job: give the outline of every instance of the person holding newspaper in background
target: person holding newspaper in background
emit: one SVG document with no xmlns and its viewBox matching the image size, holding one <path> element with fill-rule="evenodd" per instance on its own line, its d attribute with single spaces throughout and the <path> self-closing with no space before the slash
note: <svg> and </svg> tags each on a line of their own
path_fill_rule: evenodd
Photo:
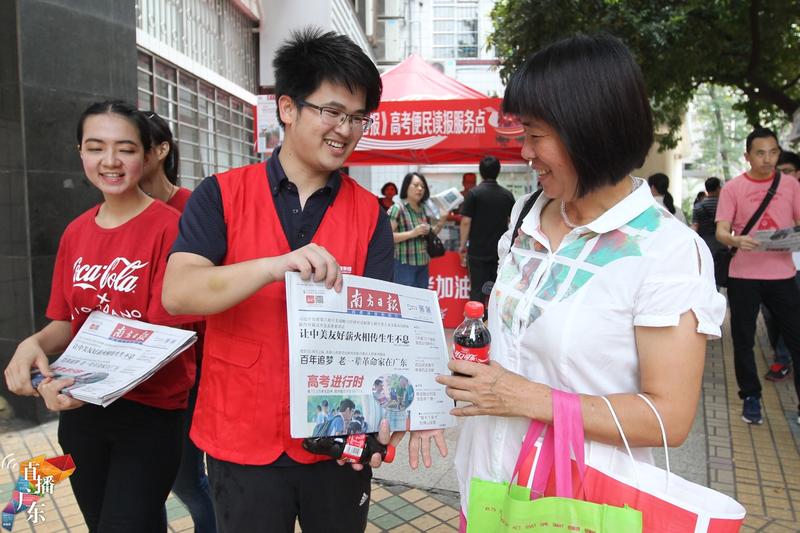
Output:
<svg viewBox="0 0 800 533">
<path fill-rule="evenodd" d="M 761 393 L 762 389 L 755 360 L 754 348 L 756 325 L 760 304 L 765 305 L 776 322 L 792 358 L 796 370 L 800 353 L 800 292 L 795 282 L 796 269 L 790 251 L 757 251 L 758 241 L 751 236 L 751 230 L 777 230 L 800 225 L 800 185 L 794 177 L 775 170 L 781 152 L 776 135 L 771 129 L 757 127 L 746 137 L 745 154 L 750 169 L 728 182 L 722 190 L 716 214 L 716 237 L 719 242 L 737 251 L 730 262 L 727 294 L 731 312 L 730 320 L 733 345 L 735 370 L 740 397 L 743 401 L 742 420 L 749 424 L 762 424 Z M 796 394 L 800 397 L 800 376 L 795 371 L 794 382 Z M 797 419 L 800 424 L 800 411 Z"/>
<path fill-rule="evenodd" d="M 73 378 L 54 379 L 48 364 L 48 355 L 62 352 L 93 310 L 162 325 L 178 325 L 193 322 L 197 317 L 171 316 L 161 306 L 161 289 L 167 254 L 177 234 L 179 212 L 147 196 L 139 186 L 143 171 L 152 156 L 150 130 L 146 117 L 130 105 L 116 100 L 92 104 L 82 114 L 77 125 L 77 142 L 86 177 L 103 194 L 103 201 L 71 222 L 60 240 L 47 315 L 51 322 L 20 344 L 4 373 L 9 390 L 19 395 L 41 395 L 49 409 L 60 412 L 58 439 L 64 452 L 72 455 L 77 468 L 71 479 L 72 489 L 90 532 L 155 532 L 167 530 L 164 506 L 180 463 L 184 411 L 195 374 L 194 348 L 189 348 L 152 377 L 106 408 L 81 402 L 59 392 L 73 383 Z M 34 390 L 29 376 L 35 367 L 47 378 Z"/>
<path fill-rule="evenodd" d="M 209 484 L 205 469 L 204 454 L 194 444 L 189 437 L 189 431 L 196 401 L 200 372 L 200 358 L 202 354 L 203 338 L 205 327 L 204 322 L 192 323 L 192 328 L 197 334 L 197 341 L 194 347 L 198 359 L 194 383 L 190 391 L 188 405 L 184 419 L 184 428 L 183 449 L 179 469 L 172 490 L 190 512 L 196 533 L 216 533 L 216 518 L 209 491 Z M 165 203 L 180 212 L 184 210 L 191 193 L 187 188 L 178 186 L 179 167 L 180 159 L 178 145 L 167 122 L 154 111 L 145 111 L 144 115 L 148 120 L 152 139 L 151 156 L 146 164 L 140 186 L 148 195 Z"/>
<path fill-rule="evenodd" d="M 302 278 L 323 282 L 328 289 L 342 290 L 342 272 L 385 280 L 392 278 L 393 245 L 389 221 L 371 193 L 339 171 L 372 121 L 368 114 L 377 108 L 381 91 L 380 75 L 372 61 L 346 36 L 310 28 L 296 33 L 278 49 L 274 61 L 278 118 L 285 131 L 285 141 L 266 162 L 235 169 L 205 179 L 193 193 L 180 223 L 180 234 L 169 259 L 162 302 L 170 312 L 204 314 L 207 326 L 201 383 L 190 437 L 206 454 L 220 532 L 263 531 L 294 532 L 296 519 L 305 533 L 353 533 L 366 529 L 371 474 L 370 465 L 338 465 L 329 458 L 304 451 L 301 439 L 290 438 L 289 401 L 289 367 L 285 273 L 298 270 Z M 410 442 L 410 464 L 415 468 L 421 450 L 425 464 L 430 465 L 430 438 L 435 438 L 442 454 L 447 453 L 442 431 L 416 432 Z M 378 435 L 382 443 L 397 444 L 403 434 L 390 435 L 385 420 Z M 371 467 L 380 466 L 380 454 L 374 454 Z"/>
<path fill-rule="evenodd" d="M 629 174 L 642 165 L 653 140 L 653 122 L 641 72 L 627 46 L 613 36 L 575 36 L 549 45 L 529 58 L 513 75 L 504 95 L 504 112 L 519 115 L 526 134 L 521 154 L 537 172 L 544 192 L 519 199 L 511 214 L 511 228 L 500 240 L 500 270 L 489 301 L 489 326 L 492 342 L 490 365 L 452 359 L 449 369 L 464 376 L 438 376 L 450 396 L 461 403 L 451 412 L 464 418 L 455 460 L 463 509 L 466 513 L 471 478 L 508 483 L 531 419 L 552 424 L 552 391 L 579 393 L 586 439 L 616 445 L 620 435 L 602 396 L 613 404 L 637 459 L 653 462 L 649 447 L 662 445 L 659 422 L 637 392 L 649 397 L 662 416 L 671 447 L 683 443 L 691 428 L 701 388 L 706 336 L 719 336 L 725 309 L 724 298 L 715 291 L 712 260 L 705 243 L 654 199 L 646 182 Z M 573 91 L 565 99 L 563 87 Z"/>
</svg>

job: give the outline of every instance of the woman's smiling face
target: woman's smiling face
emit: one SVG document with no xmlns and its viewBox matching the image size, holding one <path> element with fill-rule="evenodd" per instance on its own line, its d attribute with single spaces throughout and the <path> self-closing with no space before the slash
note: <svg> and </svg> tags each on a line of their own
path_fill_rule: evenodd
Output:
<svg viewBox="0 0 800 533">
<path fill-rule="evenodd" d="M 555 129 L 542 120 L 522 117 L 522 122 L 525 132 L 525 138 L 521 152 L 522 157 L 530 161 L 531 166 L 537 171 L 539 182 L 548 197 L 565 201 L 569 201 L 573 199 L 577 190 L 578 180 L 577 172 L 564 144 Z"/>
<path fill-rule="evenodd" d="M 104 194 L 120 194 L 125 193 L 138 186 L 145 164 L 145 155 L 138 129 L 128 119 L 114 112 L 87 116 L 83 125 L 83 136 L 80 147 L 80 153 L 85 173 L 90 182 Z"/>
</svg>

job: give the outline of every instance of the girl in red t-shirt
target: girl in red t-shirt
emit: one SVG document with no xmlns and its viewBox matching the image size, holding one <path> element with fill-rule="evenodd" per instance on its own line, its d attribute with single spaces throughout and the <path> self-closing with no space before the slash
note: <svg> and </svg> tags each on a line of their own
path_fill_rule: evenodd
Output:
<svg viewBox="0 0 800 533">
<path fill-rule="evenodd" d="M 184 421 L 183 450 L 179 469 L 172 490 L 189 511 L 196 530 L 201 532 L 212 533 L 216 531 L 216 517 L 210 495 L 208 478 L 205 469 L 204 453 L 188 438 L 197 395 L 197 387 L 200 380 L 200 365 L 205 327 L 205 322 L 196 322 L 191 326 L 197 333 L 197 341 L 194 346 L 197 356 L 197 370 L 195 380 L 189 394 L 189 402 Z M 144 115 L 148 120 L 150 128 L 152 145 L 150 152 L 151 156 L 145 164 L 145 169 L 139 185 L 148 195 L 162 201 L 182 213 L 191 194 L 189 189 L 177 186 L 179 171 L 179 148 L 167 122 L 154 111 L 145 111 Z"/>
<path fill-rule="evenodd" d="M 182 213 L 191 193 L 189 189 L 178 186 L 179 162 L 179 153 L 178 146 L 166 121 L 153 111 L 142 112 L 148 120 L 151 133 L 151 140 L 152 144 L 149 157 L 145 163 L 145 167 L 139 186 L 151 197 L 162 201 Z"/>
<path fill-rule="evenodd" d="M 117 101 L 96 103 L 88 107 L 80 117 L 77 129 L 78 147 L 87 179 L 102 192 L 104 201 L 73 220 L 66 229 L 59 243 L 47 316 L 52 321 L 40 331 L 21 342 L 4 373 L 9 390 L 19 395 L 41 395 L 49 409 L 60 412 L 58 435 L 63 451 L 72 455 L 77 468 L 70 482 L 89 531 L 166 531 L 164 506 L 180 462 L 184 411 L 195 374 L 194 349 L 189 349 L 146 381 L 106 408 L 81 402 L 59 392 L 74 382 L 71 378 L 54 378 L 46 355 L 62 352 L 90 313 L 95 310 L 157 324 L 178 325 L 193 321 L 196 317 L 172 317 L 161 306 L 161 290 L 168 251 L 177 234 L 178 212 L 146 195 L 138 185 L 150 155 L 151 139 L 147 118 L 130 105 Z M 47 377 L 35 390 L 31 387 L 30 372 L 34 367 Z"/>
</svg>

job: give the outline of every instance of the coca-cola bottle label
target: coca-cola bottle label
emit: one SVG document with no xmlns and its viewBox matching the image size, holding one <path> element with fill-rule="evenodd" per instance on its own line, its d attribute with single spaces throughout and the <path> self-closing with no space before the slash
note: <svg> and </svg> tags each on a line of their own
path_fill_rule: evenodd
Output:
<svg viewBox="0 0 800 533">
<path fill-rule="evenodd" d="M 366 434 L 353 434 L 348 436 L 341 457 L 349 462 L 359 462 L 366 447 Z"/>
<path fill-rule="evenodd" d="M 489 346 L 477 347 L 465 347 L 458 344 L 454 344 L 453 359 L 461 360 L 485 364 L 489 364 L 489 352 L 490 348 Z"/>
</svg>

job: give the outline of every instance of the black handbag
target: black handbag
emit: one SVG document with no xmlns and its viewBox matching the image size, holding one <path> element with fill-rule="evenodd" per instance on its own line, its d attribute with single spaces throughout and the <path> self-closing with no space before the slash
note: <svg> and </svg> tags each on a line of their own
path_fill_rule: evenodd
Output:
<svg viewBox="0 0 800 533">
<path fill-rule="evenodd" d="M 427 254 L 432 258 L 442 257 L 445 253 L 445 248 L 443 243 L 433 231 L 432 228 L 427 235 Z"/>
<path fill-rule="evenodd" d="M 737 252 L 739 248 L 722 247 L 713 254 L 715 279 L 717 286 L 724 287 L 728 287 L 729 271 L 730 263 Z M 776 172 L 775 177 L 764 198 L 743 229 L 740 235 L 745 235 L 749 233 L 764 212 L 776 192 L 780 182 L 780 172 Z"/>
</svg>

